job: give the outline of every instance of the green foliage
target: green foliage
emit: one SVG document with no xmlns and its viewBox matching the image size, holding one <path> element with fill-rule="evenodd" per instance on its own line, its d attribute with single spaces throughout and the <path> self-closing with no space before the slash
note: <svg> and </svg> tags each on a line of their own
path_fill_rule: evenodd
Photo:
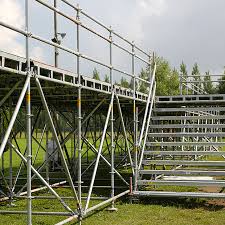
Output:
<svg viewBox="0 0 225 225">
<path fill-rule="evenodd" d="M 193 78 L 195 82 L 194 83 L 193 82 L 194 86 L 193 88 L 197 91 L 194 91 L 194 94 L 199 94 L 197 93 L 201 90 L 199 89 L 202 89 L 202 85 L 201 80 L 199 67 L 197 63 L 195 63 L 193 67 L 192 72 Z"/>
<path fill-rule="evenodd" d="M 106 74 L 104 78 L 104 81 L 108 83 L 110 83 L 110 79 L 108 75 Z"/>
<path fill-rule="evenodd" d="M 188 74 L 187 69 L 186 63 L 185 65 L 183 61 L 182 62 L 180 66 L 180 73 L 185 77 L 187 77 Z"/>
<path fill-rule="evenodd" d="M 171 68 L 168 61 L 163 58 L 159 58 L 159 56 L 156 60 L 157 65 L 156 74 L 156 83 L 157 81 L 156 95 L 175 95 L 179 94 L 179 74 L 177 70 L 175 69 L 171 69 Z"/>
<path fill-rule="evenodd" d="M 126 79 L 127 78 L 122 77 L 120 81 L 120 86 L 124 87 L 125 88 L 130 88 L 130 84 L 129 83 Z"/>
<path fill-rule="evenodd" d="M 143 93 L 146 93 L 147 95 L 148 91 L 148 86 L 150 86 L 146 83 L 141 81 L 138 82 L 138 88 L 139 86 L 138 91 L 139 91 Z M 146 70 L 142 69 L 140 74 L 139 77 L 147 81 L 149 80 L 149 74 L 148 69 Z"/>
<path fill-rule="evenodd" d="M 224 77 L 223 75 L 221 79 L 218 80 L 220 81 L 217 87 L 217 93 L 221 94 L 225 94 L 225 74 Z"/>
<path fill-rule="evenodd" d="M 94 68 L 93 73 L 93 79 L 100 80 L 100 76 L 99 73 L 96 68 Z"/>
<path fill-rule="evenodd" d="M 215 93 L 215 90 L 213 86 L 211 78 L 210 73 L 211 72 L 207 71 L 204 77 L 204 79 L 203 88 L 206 93 L 211 94 Z"/>
</svg>

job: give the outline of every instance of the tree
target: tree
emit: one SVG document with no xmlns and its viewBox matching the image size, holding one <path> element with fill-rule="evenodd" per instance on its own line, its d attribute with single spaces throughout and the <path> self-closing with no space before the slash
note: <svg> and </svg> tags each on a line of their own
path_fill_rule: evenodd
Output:
<svg viewBox="0 0 225 225">
<path fill-rule="evenodd" d="M 211 79 L 210 73 L 208 70 L 205 74 L 204 79 L 203 88 L 205 92 L 209 94 L 213 94 L 215 92 Z"/>
<path fill-rule="evenodd" d="M 139 86 L 138 91 L 139 91 L 143 93 L 146 93 L 147 95 L 148 91 L 148 86 L 150 85 L 142 81 L 137 82 L 139 83 L 138 88 Z M 140 74 L 139 77 L 147 81 L 149 80 L 149 74 L 146 70 L 142 69 Z"/>
<path fill-rule="evenodd" d="M 93 79 L 97 80 L 101 80 L 100 79 L 99 73 L 96 68 L 94 68 L 93 73 Z"/>
<path fill-rule="evenodd" d="M 225 94 L 225 65 L 224 68 L 224 74 L 223 72 L 224 76 L 223 76 L 218 80 L 219 82 L 217 86 L 217 93 L 220 94 Z"/>
<path fill-rule="evenodd" d="M 219 79 L 219 83 L 217 87 L 217 93 L 220 94 L 225 94 L 225 76 L 221 76 L 223 77 Z"/>
<path fill-rule="evenodd" d="M 182 80 L 182 89 L 183 91 L 185 87 L 187 91 L 188 86 L 188 82 L 187 84 L 188 79 L 188 75 L 186 63 L 185 65 L 183 61 L 182 62 L 180 65 L 180 73 Z"/>
<path fill-rule="evenodd" d="M 180 73 L 184 76 L 186 77 L 188 75 L 187 68 L 186 64 L 184 64 L 183 60 L 180 66 Z"/>
<path fill-rule="evenodd" d="M 179 75 L 177 71 L 178 70 L 173 69 L 173 71 L 170 66 L 168 61 L 163 58 L 157 57 L 156 60 L 157 67 L 156 72 L 156 83 L 157 81 L 156 95 L 160 96 L 161 95 L 178 95 L 179 93 Z"/>
<path fill-rule="evenodd" d="M 106 74 L 104 78 L 104 81 L 108 83 L 110 83 L 110 79 L 108 75 Z"/>
<path fill-rule="evenodd" d="M 129 88 L 130 87 L 129 82 L 125 79 L 127 78 L 122 77 L 120 81 L 120 86 L 121 86 L 125 88 Z"/>
<path fill-rule="evenodd" d="M 195 63 L 192 70 L 193 80 L 194 78 L 193 88 L 194 90 L 194 94 L 199 94 L 197 93 L 201 92 L 202 88 L 201 82 L 202 84 L 201 80 L 199 68 L 197 63 Z"/>
</svg>

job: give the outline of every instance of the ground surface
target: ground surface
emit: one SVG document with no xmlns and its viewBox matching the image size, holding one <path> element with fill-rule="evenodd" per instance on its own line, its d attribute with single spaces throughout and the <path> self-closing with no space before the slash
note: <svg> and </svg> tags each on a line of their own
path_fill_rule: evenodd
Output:
<svg viewBox="0 0 225 225">
<path fill-rule="evenodd" d="M 130 205 L 127 200 L 117 202 L 116 206 L 119 210 L 116 212 L 109 212 L 106 208 L 101 211 L 97 211 L 83 221 L 83 225 L 153 225 L 163 224 L 174 225 L 194 225 L 196 224 L 201 225 L 225 225 L 225 200 L 219 200 L 206 201 L 200 200 L 174 200 L 168 199 L 154 200 L 146 199 L 138 204 L 134 203 Z M 0 215 L 0 224 L 9 225 L 19 225 L 26 224 L 26 216 L 12 215 L 6 215 L 8 216 Z M 39 216 L 33 216 L 33 224 L 44 225 L 50 225 L 65 219 L 65 217 Z M 52 208 L 52 201 L 46 201 L 44 204 L 45 209 L 48 210 L 48 206 Z M 43 203 L 39 202 L 35 208 L 37 211 L 39 207 L 43 207 Z M 17 207 L 21 207 L 25 202 L 21 200 L 19 205 L 17 202 Z M 56 212 L 59 206 L 54 206 Z M 71 225 L 78 224 L 75 222 L 71 223 Z"/>
<path fill-rule="evenodd" d="M 116 212 L 109 212 L 106 208 L 101 211 L 96 211 L 94 214 L 83 220 L 83 225 L 159 225 L 196 225 L 194 224 L 202 225 L 225 225 L 225 200 L 192 200 L 188 199 L 184 200 L 180 200 L 162 199 L 158 200 L 146 199 L 140 202 L 140 204 L 129 204 L 129 199 L 124 199 L 117 202 L 116 206 L 119 210 Z M 32 200 L 34 211 L 53 211 L 58 212 L 64 210 L 57 200 L 39 200 Z M 26 224 L 26 215 L 0 215 L 0 225 L 22 225 Z M 63 220 L 67 217 L 51 216 L 33 216 L 33 225 L 51 225 Z M 16 206 L 11 208 L 5 203 L 0 203 L 0 210 L 26 210 L 26 200 L 19 200 L 15 202 Z M 13 153 L 13 172 L 15 177 L 20 161 L 19 158 Z M 71 196 L 71 192 L 67 189 L 60 188 L 55 190 L 61 196 Z M 175 189 L 175 191 L 197 191 L 191 187 L 180 187 Z M 42 162 L 44 157 L 43 153 L 39 153 L 37 159 L 37 164 Z M 8 173 L 8 155 L 8 151 L 5 156 L 5 163 L 6 173 Z M 66 201 L 71 208 L 75 208 L 77 204 L 73 201 Z M 214 187 L 216 190 L 203 189 L 199 191 L 209 191 L 218 192 L 221 190 Z M 24 140 L 19 140 L 19 144 L 22 149 L 25 144 Z M 49 195 L 49 192 L 42 192 L 37 195 Z M 100 203 L 97 201 L 92 201 L 90 205 L 94 205 Z M 37 149 L 37 145 L 34 144 L 34 149 Z M 72 222 L 71 225 L 74 225 L 78 223 Z M 164 187 L 165 191 L 168 187 Z M 109 193 L 104 196 L 109 196 Z"/>
<path fill-rule="evenodd" d="M 107 224 L 114 225 L 156 225 L 160 224 L 167 225 L 196 225 L 194 224 L 202 225 L 225 225 L 225 208 L 224 201 L 219 200 L 219 202 L 215 201 L 211 202 L 205 202 L 187 201 L 183 200 L 175 202 L 171 201 L 161 200 L 157 202 L 146 202 L 139 204 L 129 204 L 121 203 L 117 204 L 118 212 L 111 213 L 105 210 L 98 213 L 85 220 L 83 224 L 86 225 L 109 225 Z"/>
</svg>

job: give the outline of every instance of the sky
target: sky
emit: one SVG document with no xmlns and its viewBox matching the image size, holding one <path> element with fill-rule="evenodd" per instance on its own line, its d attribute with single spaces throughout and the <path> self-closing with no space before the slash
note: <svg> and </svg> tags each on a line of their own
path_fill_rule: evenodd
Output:
<svg viewBox="0 0 225 225">
<path fill-rule="evenodd" d="M 139 46 L 147 51 L 155 51 L 158 55 L 163 57 L 169 61 L 172 66 L 178 68 L 183 60 L 190 72 L 195 61 L 199 64 L 202 73 L 209 70 L 213 73 L 222 73 L 225 65 L 225 30 L 223 26 L 225 19 L 224 8 L 225 10 L 225 0 L 110 0 L 70 0 L 71 3 L 79 4 L 82 9 L 105 24 L 134 42 Z M 51 41 L 53 34 L 52 22 L 53 16 L 49 10 L 31 0 L 30 11 L 31 16 L 30 25 L 31 31 Z M 24 28 L 24 0 L 0 0 L 0 20 L 8 23 L 20 28 Z M 81 33 L 81 49 L 87 55 L 95 57 L 108 63 L 108 48 L 107 44 L 92 36 L 83 30 Z M 0 27 L 0 50 L 5 50 L 15 54 L 24 55 L 24 39 L 15 33 Z M 39 60 L 52 64 L 53 62 L 53 50 L 37 43 L 32 40 L 31 47 L 31 55 Z M 75 37 L 76 35 L 74 26 L 63 18 L 59 18 L 59 32 L 65 32 L 68 34 L 63 42 L 66 47 L 75 48 L 76 44 Z M 60 59 L 60 64 L 67 69 L 75 68 L 75 64 L 71 63 L 74 60 L 67 54 L 61 52 Z M 115 65 L 120 64 L 121 69 L 128 69 L 127 65 L 130 58 L 117 52 L 114 61 Z M 58 7 L 70 15 L 74 17 L 74 12 L 60 2 Z M 93 65 L 87 66 L 86 62 L 82 61 L 84 70 L 92 69 Z M 98 27 L 95 28 L 102 33 L 108 35 Z M 91 26 L 91 23 L 82 18 Z M 46 1 L 52 4 L 52 0 Z M 107 73 L 106 70 L 101 73 Z"/>
</svg>

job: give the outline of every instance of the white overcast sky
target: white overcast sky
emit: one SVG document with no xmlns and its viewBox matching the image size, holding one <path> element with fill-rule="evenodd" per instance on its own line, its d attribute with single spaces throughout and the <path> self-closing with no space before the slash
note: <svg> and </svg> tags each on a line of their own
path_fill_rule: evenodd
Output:
<svg viewBox="0 0 225 225">
<path fill-rule="evenodd" d="M 182 60 L 190 67 L 197 61 L 203 74 L 207 69 L 214 73 L 221 73 L 225 64 L 225 30 L 224 26 L 225 16 L 225 0 L 110 0 L 69 0 L 75 4 L 79 3 L 81 8 L 104 23 L 125 36 L 136 43 L 147 51 L 152 50 L 156 51 L 158 55 L 162 56 L 168 60 L 172 66 L 178 67 Z M 18 27 L 23 28 L 24 24 L 24 0 L 0 0 L 0 19 Z M 32 17 L 31 22 L 31 27 L 33 32 L 49 39 L 51 38 L 53 30 L 47 26 L 51 26 L 52 16 L 46 8 L 43 12 L 43 6 L 38 6 L 37 3 L 31 3 L 31 10 Z M 0 50 L 6 50 L 15 53 L 24 54 L 23 40 L 13 33 L 0 28 Z M 73 43 L 71 38 L 74 34 L 71 31 L 71 26 L 61 20 L 60 25 L 60 32 L 67 32 L 67 36 L 64 42 L 68 47 L 75 48 L 75 42 Z M 85 41 L 83 49 L 86 50 L 92 49 L 91 54 L 98 52 L 100 59 L 105 57 L 103 49 L 99 48 L 100 44 L 91 44 L 90 38 L 88 43 L 88 38 L 84 32 L 83 37 Z M 32 54 L 41 59 L 46 60 L 49 58 L 49 52 L 46 48 L 33 42 L 32 47 Z M 67 55 L 60 59 L 62 63 L 66 63 Z M 71 14 L 72 12 L 65 8 L 66 11 Z M 52 2 L 52 0 L 46 2 Z"/>
</svg>

